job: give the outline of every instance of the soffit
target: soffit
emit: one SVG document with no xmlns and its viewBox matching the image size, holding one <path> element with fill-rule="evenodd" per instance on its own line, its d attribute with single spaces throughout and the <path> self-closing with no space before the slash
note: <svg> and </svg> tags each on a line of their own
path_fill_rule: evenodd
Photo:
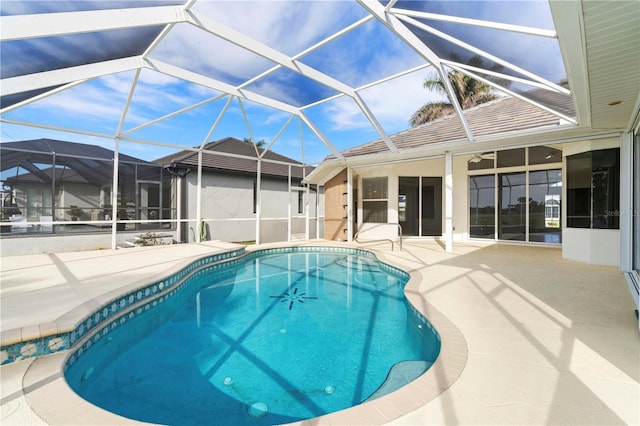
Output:
<svg viewBox="0 0 640 426">
<path fill-rule="evenodd" d="M 582 1 L 589 90 L 591 102 L 591 126 L 596 129 L 605 128 L 627 128 L 630 124 L 630 119 L 640 99 L 640 2 L 636 0 L 626 1 Z M 609 105 L 616 102 L 622 102 L 615 105 Z"/>
</svg>

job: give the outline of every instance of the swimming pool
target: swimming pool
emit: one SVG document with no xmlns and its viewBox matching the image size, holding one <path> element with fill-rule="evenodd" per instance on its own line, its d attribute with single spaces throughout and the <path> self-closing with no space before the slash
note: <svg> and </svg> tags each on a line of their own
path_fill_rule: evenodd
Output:
<svg viewBox="0 0 640 426">
<path fill-rule="evenodd" d="M 408 306 L 402 291 L 409 275 L 377 261 L 374 256 L 359 250 L 345 251 L 307 250 L 262 251 L 234 261 L 197 270 L 176 288 L 135 311 L 126 312 L 92 336 L 68 359 L 65 375 L 70 386 L 85 399 L 108 410 L 137 420 L 167 424 L 263 424 L 284 423 L 317 416 L 359 404 L 374 395 L 378 397 L 392 367 L 406 365 L 409 360 L 425 368 L 438 356 L 440 344 L 436 333 L 425 319 Z"/>
</svg>

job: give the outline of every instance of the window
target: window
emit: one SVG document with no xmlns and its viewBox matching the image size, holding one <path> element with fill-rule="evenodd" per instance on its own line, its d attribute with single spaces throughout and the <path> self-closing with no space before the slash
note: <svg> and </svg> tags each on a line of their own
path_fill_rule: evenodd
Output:
<svg viewBox="0 0 640 426">
<path fill-rule="evenodd" d="M 474 238 L 550 243 L 561 243 L 562 191 L 562 171 L 559 167 L 562 160 L 562 151 L 548 146 L 538 146 L 491 152 L 486 152 L 472 157 L 469 161 L 469 235 Z M 478 169 L 470 164 L 492 164 L 495 158 L 496 168 L 489 174 L 475 174 L 472 170 Z M 544 169 L 547 164 L 557 166 L 553 169 Z"/>
<path fill-rule="evenodd" d="M 535 147 L 529 147 L 529 155 L 528 164 L 533 165 L 553 163 L 558 163 L 562 161 L 562 151 L 551 147 L 545 146 L 539 146 Z"/>
<path fill-rule="evenodd" d="M 298 214 L 300 214 L 304 213 L 304 198 L 303 196 L 304 194 L 302 190 L 298 190 L 297 192 L 298 196 L 298 210 L 297 208 Z"/>
<path fill-rule="evenodd" d="M 26 212 L 25 216 L 30 220 L 39 220 L 39 217 L 43 215 L 47 215 L 51 214 L 52 206 L 52 197 L 50 188 L 45 188 L 34 187 L 32 188 L 28 188 L 26 192 Z"/>
<path fill-rule="evenodd" d="M 491 151 L 492 152 L 484 152 L 480 154 L 476 154 L 469 160 L 468 165 L 468 170 L 477 170 L 492 169 L 495 167 L 494 164 L 495 152 Z"/>
<path fill-rule="evenodd" d="M 620 149 L 611 149 L 594 151 L 578 154 L 567 157 L 567 226 L 574 228 L 619 229 L 619 155 Z"/>
<path fill-rule="evenodd" d="M 362 183 L 363 194 L 362 198 L 363 206 L 363 223 L 387 223 L 388 203 L 388 194 L 387 177 L 363 178 Z"/>
<path fill-rule="evenodd" d="M 558 149 L 548 146 L 533 146 L 535 147 L 511 149 L 499 151 L 491 151 L 474 154 L 468 162 L 468 171 L 491 169 L 495 167 L 499 168 L 512 167 L 519 167 L 527 165 L 539 165 L 557 163 L 562 163 L 562 151 Z M 525 155 L 528 153 L 528 161 Z"/>
<path fill-rule="evenodd" d="M 592 191 L 593 209 L 593 228 L 610 229 L 619 229 L 619 175 L 620 171 L 619 160 L 619 149 L 594 151 L 592 159 L 593 181 Z"/>
<path fill-rule="evenodd" d="M 525 166 L 525 148 L 520 148 L 518 149 L 514 149 L 499 151 L 497 153 L 497 167 L 502 167 Z"/>
</svg>

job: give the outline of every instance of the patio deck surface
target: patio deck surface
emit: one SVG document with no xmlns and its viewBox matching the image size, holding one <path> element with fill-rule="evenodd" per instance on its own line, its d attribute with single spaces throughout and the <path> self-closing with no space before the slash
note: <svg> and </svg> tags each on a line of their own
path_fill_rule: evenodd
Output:
<svg viewBox="0 0 640 426">
<path fill-rule="evenodd" d="M 640 424 L 640 337 L 633 302 L 623 275 L 617 268 L 594 266 L 563 260 L 558 248 L 503 244 L 455 243 L 453 253 L 446 253 L 438 242 L 405 240 L 402 251 L 385 243 L 356 244 L 352 247 L 372 249 L 380 259 L 413 273 L 406 292 L 411 302 L 433 322 L 443 338 L 443 353 L 425 376 L 386 397 L 302 423 L 307 424 L 587 424 Z M 221 241 L 198 244 L 9 257 L 1 258 L 0 314 L 3 342 L 16 334 L 47 333 L 72 311 L 80 313 L 96 308 L 92 303 L 95 297 L 137 284 L 177 268 L 190 259 L 238 247 Z M 1 394 L 0 421 L 3 425 L 136 423 L 112 416 L 74 396 L 61 377 L 60 367 L 66 353 L 61 353 L 0 366 Z M 293 243 L 297 245 L 338 245 L 343 247 L 349 244 L 315 241 Z M 270 244 L 248 249 L 276 247 Z"/>
</svg>

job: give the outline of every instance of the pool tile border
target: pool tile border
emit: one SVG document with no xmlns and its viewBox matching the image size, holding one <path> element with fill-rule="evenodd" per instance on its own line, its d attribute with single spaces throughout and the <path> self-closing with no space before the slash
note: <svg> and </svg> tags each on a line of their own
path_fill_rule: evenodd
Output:
<svg viewBox="0 0 640 426">
<path fill-rule="evenodd" d="M 246 252 L 245 247 L 212 255 L 193 261 L 175 273 L 151 283 L 143 285 L 105 302 L 94 300 L 99 306 L 87 315 L 71 329 L 59 330 L 59 325 L 54 323 L 24 327 L 19 330 L 2 331 L 2 344 L 0 348 L 0 360 L 2 365 L 30 358 L 34 358 L 74 348 L 78 342 L 90 346 L 91 342 L 84 342 L 85 337 L 97 329 L 104 334 L 121 324 L 158 303 L 145 303 L 150 300 L 156 300 L 178 284 L 182 285 L 184 280 L 190 278 L 195 271 L 211 265 L 230 265 L 265 253 L 328 251 L 342 253 L 350 253 L 376 258 L 370 251 L 353 248 L 313 246 L 295 246 L 283 248 L 269 248 Z M 382 262 L 382 268 L 396 275 L 408 277 L 406 272 Z M 170 296 L 176 293 L 169 293 Z"/>
<path fill-rule="evenodd" d="M 93 299 L 84 305 L 96 304 L 96 308 L 71 327 L 60 330 L 60 325 L 65 323 L 65 315 L 75 316 L 76 312 L 72 311 L 64 315 L 55 323 L 24 327 L 21 329 L 2 331 L 2 344 L 0 348 L 0 359 L 2 365 L 21 360 L 43 356 L 70 349 L 99 327 L 104 328 L 103 323 L 112 319 L 117 316 L 121 317 L 123 312 L 127 312 L 139 305 L 145 306 L 145 302 L 156 298 L 157 295 L 164 294 L 190 276 L 193 272 L 206 266 L 224 263 L 230 259 L 243 257 L 246 253 L 244 246 L 242 248 L 209 255 L 188 263 L 175 273 L 147 284 L 138 285 L 132 290 L 126 292 L 118 291 L 115 297 L 110 293 L 104 296 Z"/>
</svg>

